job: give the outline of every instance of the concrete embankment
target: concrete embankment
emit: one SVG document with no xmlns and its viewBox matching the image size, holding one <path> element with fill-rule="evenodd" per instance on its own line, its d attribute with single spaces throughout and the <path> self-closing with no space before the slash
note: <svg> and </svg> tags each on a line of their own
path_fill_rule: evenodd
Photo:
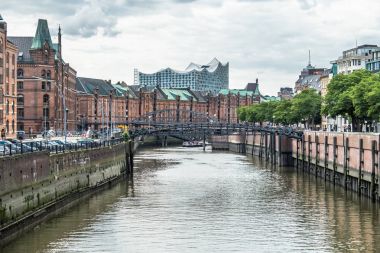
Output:
<svg viewBox="0 0 380 253">
<path fill-rule="evenodd" d="M 133 167 L 133 153 L 137 146 L 133 142 L 127 143 L 122 142 L 111 146 L 54 154 L 50 154 L 46 151 L 31 153 L 0 158 L 0 245 L 4 244 L 15 237 L 33 227 L 40 222 L 60 212 L 73 205 L 82 198 L 116 181 L 132 171 Z"/>
<path fill-rule="evenodd" d="M 221 149 L 258 156 L 267 161 L 280 166 L 294 166 L 295 169 L 307 172 L 317 177 L 321 177 L 335 185 L 339 185 L 347 189 L 369 197 L 375 200 L 379 201 L 379 165 L 380 135 L 368 133 L 339 133 L 325 132 L 305 131 L 303 137 L 300 139 L 291 138 L 277 133 L 264 133 L 236 134 L 228 136 L 213 136 L 211 139 L 213 149 Z"/>
</svg>

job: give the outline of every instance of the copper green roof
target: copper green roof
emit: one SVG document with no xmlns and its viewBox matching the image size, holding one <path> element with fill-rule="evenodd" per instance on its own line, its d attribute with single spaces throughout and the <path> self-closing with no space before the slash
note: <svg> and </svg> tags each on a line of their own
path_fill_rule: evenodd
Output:
<svg viewBox="0 0 380 253">
<path fill-rule="evenodd" d="M 181 101 L 190 101 L 191 97 L 194 97 L 195 101 L 197 98 L 192 95 L 189 91 L 190 90 L 184 89 L 167 89 L 161 88 L 162 92 L 166 95 L 168 100 L 176 100 L 176 96 L 179 96 Z"/>
<path fill-rule="evenodd" d="M 53 48 L 53 46 L 49 30 L 47 20 L 41 19 L 39 19 L 37 28 L 36 33 L 31 46 L 31 49 L 42 49 L 45 43 L 49 43 L 48 44 L 50 48 Z"/>
<path fill-rule="evenodd" d="M 281 100 L 280 97 L 266 95 L 261 97 L 263 99 L 260 101 L 265 102 L 274 101 L 278 101 Z"/>
<path fill-rule="evenodd" d="M 258 89 L 257 89 L 254 91 L 248 91 L 244 89 L 223 89 L 219 91 L 219 94 L 226 95 L 230 94 L 229 93 L 233 95 L 237 95 L 240 94 L 240 96 L 246 96 L 259 95 Z"/>
</svg>

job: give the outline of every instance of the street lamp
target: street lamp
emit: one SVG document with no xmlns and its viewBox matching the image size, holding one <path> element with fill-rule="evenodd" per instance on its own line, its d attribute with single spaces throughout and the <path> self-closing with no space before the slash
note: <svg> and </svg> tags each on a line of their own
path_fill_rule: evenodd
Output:
<svg viewBox="0 0 380 253">
<path fill-rule="evenodd" d="M 148 133 L 150 133 L 150 123 L 152 116 L 150 116 L 152 115 L 148 116 L 148 120 L 149 118 L 148 123 Z"/>
<path fill-rule="evenodd" d="M 64 142 L 66 145 L 67 141 L 67 115 L 69 110 L 66 106 L 65 108 L 64 121 L 64 139 L 65 137 L 64 141 L 65 140 Z"/>
</svg>

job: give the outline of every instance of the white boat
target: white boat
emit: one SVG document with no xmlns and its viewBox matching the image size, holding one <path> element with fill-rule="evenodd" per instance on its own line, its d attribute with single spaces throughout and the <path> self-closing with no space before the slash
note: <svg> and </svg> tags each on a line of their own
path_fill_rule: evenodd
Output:
<svg viewBox="0 0 380 253">
<path fill-rule="evenodd" d="M 182 146 L 185 147 L 201 147 L 203 146 L 203 142 L 201 141 L 187 141 L 183 142 Z"/>
</svg>

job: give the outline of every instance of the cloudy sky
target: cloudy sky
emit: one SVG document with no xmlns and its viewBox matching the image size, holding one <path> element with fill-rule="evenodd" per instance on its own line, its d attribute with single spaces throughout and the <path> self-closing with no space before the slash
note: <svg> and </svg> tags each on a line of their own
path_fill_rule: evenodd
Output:
<svg viewBox="0 0 380 253">
<path fill-rule="evenodd" d="M 153 72 L 165 67 L 182 70 L 191 62 L 206 64 L 215 56 L 221 61 L 230 63 L 230 88 L 241 88 L 258 77 L 262 93 L 274 95 L 283 86 L 293 87 L 300 70 L 307 65 L 309 48 L 311 50 L 312 64 L 321 67 L 330 67 L 329 62 L 340 55 L 343 50 L 351 48 L 357 44 L 380 44 L 380 1 L 374 0 L 200 0 L 59 0 L 39 0 L 37 5 L 35 0 L 11 0 L 2 2 L 0 13 L 8 23 L 8 34 L 16 36 L 34 36 L 38 18 L 48 19 L 51 32 L 55 40 L 58 24 L 62 26 L 64 59 L 78 71 L 78 76 L 124 81 L 133 85 L 133 69 L 137 68 L 143 72 Z"/>
</svg>

